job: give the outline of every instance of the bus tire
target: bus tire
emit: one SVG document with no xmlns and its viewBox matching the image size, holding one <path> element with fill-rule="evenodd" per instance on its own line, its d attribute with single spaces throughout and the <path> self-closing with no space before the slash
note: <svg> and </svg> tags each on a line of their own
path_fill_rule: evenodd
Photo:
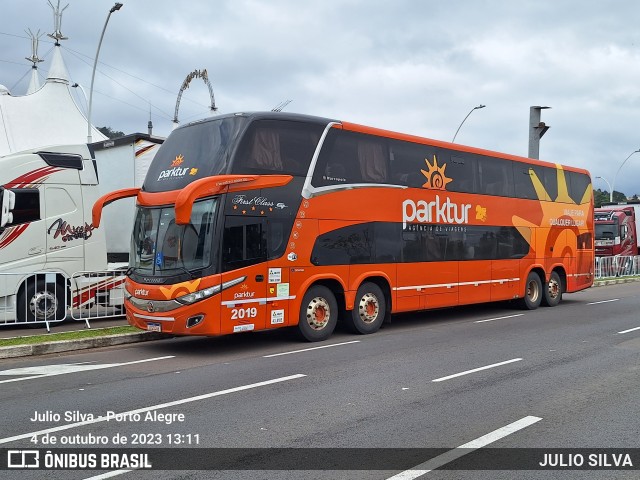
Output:
<svg viewBox="0 0 640 480">
<path fill-rule="evenodd" d="M 305 294 L 301 303 L 299 320 L 298 325 L 298 332 L 302 339 L 311 342 L 323 341 L 329 338 L 333 332 L 337 324 L 338 310 L 337 302 L 334 295 L 330 289 L 321 285 L 313 285 Z"/>
<path fill-rule="evenodd" d="M 550 276 L 550 279 L 543 290 L 543 296 L 542 301 L 543 305 L 551 307 L 557 306 L 561 302 L 563 293 L 562 288 L 562 283 L 560 277 L 557 272 L 553 271 Z"/>
<path fill-rule="evenodd" d="M 353 310 L 345 317 L 345 324 L 348 329 L 354 333 L 365 334 L 375 333 L 381 326 L 386 314 L 386 304 L 385 297 L 379 286 L 371 282 L 364 282 L 358 289 Z"/>
<path fill-rule="evenodd" d="M 16 313 L 17 311 L 18 322 L 25 323 L 32 323 L 48 321 L 51 322 L 64 320 L 66 316 L 66 302 L 65 287 L 59 283 L 47 283 L 41 279 L 34 281 L 27 280 L 25 286 L 21 290 L 17 298 Z"/>
<path fill-rule="evenodd" d="M 521 308 L 528 310 L 535 310 L 541 303 L 543 294 L 542 287 L 542 282 L 539 275 L 534 272 L 530 272 L 526 280 L 524 296 L 520 301 Z"/>
</svg>

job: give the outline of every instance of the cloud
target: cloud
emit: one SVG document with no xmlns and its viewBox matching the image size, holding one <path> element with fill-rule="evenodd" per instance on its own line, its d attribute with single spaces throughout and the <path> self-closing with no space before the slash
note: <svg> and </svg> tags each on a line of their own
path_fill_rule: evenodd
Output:
<svg viewBox="0 0 640 480">
<path fill-rule="evenodd" d="M 310 1 L 278 0 L 190 1 L 186 9 L 166 0 L 127 3 L 111 17 L 100 54 L 99 72 L 96 77 L 94 104 L 95 123 L 128 132 L 145 131 L 150 109 L 157 134 L 169 134 L 178 91 L 186 75 L 193 70 L 207 68 L 220 111 L 268 110 L 286 99 L 293 100 L 286 110 L 330 117 L 449 141 L 467 113 L 480 102 L 488 106 L 470 115 L 456 138 L 462 143 L 524 156 L 528 151 L 529 106 L 546 105 L 553 107 L 543 112 L 543 119 L 551 128 L 541 141 L 541 157 L 550 161 L 582 166 L 611 181 L 623 159 L 640 145 L 637 132 L 640 76 L 640 33 L 635 26 L 640 10 L 638 2 L 618 2 L 615 7 L 595 0 L 553 2 L 536 0 L 512 2 L 501 0 L 442 2 L 364 0 Z M 52 31 L 51 11 L 45 0 L 23 0 L 3 13 L 0 23 L 0 82 L 20 93 L 26 90 L 30 64 L 22 59 L 30 53 L 23 29 Z M 93 58 L 111 0 L 71 1 L 63 17 L 65 59 L 74 80 L 88 88 Z M 179 111 L 182 122 L 208 115 L 209 97 L 205 84 L 195 81 L 183 95 Z M 640 154 L 630 159 L 617 179 L 616 188 L 630 194 L 640 192 Z M 42 42 L 41 57 L 51 48 L 51 43 Z M 39 68 L 46 73 L 47 61 Z"/>
</svg>

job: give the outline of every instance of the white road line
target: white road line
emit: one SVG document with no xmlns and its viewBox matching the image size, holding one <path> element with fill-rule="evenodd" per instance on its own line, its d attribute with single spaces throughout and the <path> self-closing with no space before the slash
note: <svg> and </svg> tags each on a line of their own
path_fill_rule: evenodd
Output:
<svg viewBox="0 0 640 480">
<path fill-rule="evenodd" d="M 426 462 L 415 467 L 388 478 L 387 480 L 412 480 L 417 478 L 480 448 L 484 447 L 494 442 L 529 426 L 543 419 L 535 416 L 528 416 L 496 430 L 431 459 Z"/>
<path fill-rule="evenodd" d="M 619 334 L 623 334 L 635 331 L 640 330 L 640 327 L 635 327 L 630 329 L 618 332 L 617 333 Z"/>
<path fill-rule="evenodd" d="M 124 412 L 115 415 L 130 415 L 152 411 L 189 403 L 246 390 L 305 377 L 307 375 L 301 374 L 297 374 L 289 376 L 282 377 L 214 392 L 164 403 L 141 408 Z M 107 421 L 106 414 L 93 419 L 55 427 L 5 438 L 0 438 L 0 444 L 10 443 L 14 441 L 33 437 L 35 435 L 42 435 L 70 429 L 83 426 Z"/>
<path fill-rule="evenodd" d="M 286 355 L 305 352 L 321 349 L 339 346 L 357 343 L 361 340 L 354 340 L 356 341 L 351 341 L 334 344 L 327 345 L 298 350 L 285 352 L 274 354 L 266 355 L 262 358 L 269 358 Z"/>
<path fill-rule="evenodd" d="M 600 301 L 595 302 L 587 303 L 587 305 L 593 305 L 607 303 L 618 301 L 621 299 L 615 298 L 617 299 L 613 299 Z"/>
<path fill-rule="evenodd" d="M 523 360 L 522 358 L 517 358 L 509 360 L 489 365 L 462 372 L 455 374 L 439 378 L 432 380 L 432 382 L 439 382 L 466 375 L 469 374 L 488 369 L 508 364 L 516 362 Z"/>
<path fill-rule="evenodd" d="M 0 376 L 29 375 L 25 377 L 15 378 L 0 381 L 0 384 L 15 382 L 47 377 L 80 372 L 111 368 L 166 359 L 175 358 L 175 356 L 165 356 L 128 362 L 108 364 L 96 364 L 92 365 L 76 363 L 77 364 L 59 364 L 21 368 L 8 370 L 0 371 Z"/>
<path fill-rule="evenodd" d="M 519 314 L 517 314 L 499 317 L 482 320 L 476 321 L 473 323 L 481 323 L 488 322 L 505 319 L 517 317 L 525 315 L 521 313 Z"/>
<path fill-rule="evenodd" d="M 89 477 L 84 480 L 103 480 L 109 478 L 110 478 L 121 475 L 127 473 L 134 471 L 132 470 L 118 470 L 110 472 L 109 472 L 95 476 Z"/>
</svg>

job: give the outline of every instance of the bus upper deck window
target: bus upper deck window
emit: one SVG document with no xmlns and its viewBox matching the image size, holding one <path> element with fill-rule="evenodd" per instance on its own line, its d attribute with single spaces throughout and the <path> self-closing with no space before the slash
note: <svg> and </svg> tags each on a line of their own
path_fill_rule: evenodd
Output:
<svg viewBox="0 0 640 480">
<path fill-rule="evenodd" d="M 358 160 L 363 182 L 387 183 L 387 164 L 382 145 L 376 142 L 359 141 L 357 150 Z"/>
<path fill-rule="evenodd" d="M 257 130 L 254 134 L 252 147 L 249 162 L 249 166 L 253 168 L 258 168 L 276 171 L 283 171 L 283 166 L 280 151 L 280 143 L 278 133 L 265 128 Z"/>
</svg>

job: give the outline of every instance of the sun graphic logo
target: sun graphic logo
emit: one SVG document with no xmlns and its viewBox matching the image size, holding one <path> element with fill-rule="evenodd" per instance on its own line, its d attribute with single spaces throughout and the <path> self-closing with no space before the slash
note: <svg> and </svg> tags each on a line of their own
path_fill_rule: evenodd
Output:
<svg viewBox="0 0 640 480">
<path fill-rule="evenodd" d="M 171 167 L 176 167 L 180 166 L 183 162 L 185 160 L 183 160 L 184 158 L 182 154 L 178 154 L 180 155 L 177 155 L 171 165 Z"/>
<path fill-rule="evenodd" d="M 486 222 L 487 218 L 487 208 L 479 205 L 476 205 L 476 219 L 482 221 L 482 222 Z"/>
<path fill-rule="evenodd" d="M 163 287 L 159 287 L 160 292 L 164 295 L 166 299 L 175 298 L 185 294 L 194 293 L 197 289 L 200 283 L 201 279 L 198 279 L 194 281 L 189 281 L 176 284 L 169 288 Z"/>
<path fill-rule="evenodd" d="M 249 291 L 249 286 L 244 283 L 239 286 L 241 291 L 242 292 L 238 292 L 234 293 L 234 299 L 239 299 L 254 298 L 255 294 L 255 292 L 253 292 Z"/>
<path fill-rule="evenodd" d="M 433 164 L 429 163 L 429 160 L 425 158 L 425 162 L 428 167 L 427 171 L 421 169 L 422 174 L 426 177 L 426 181 L 423 185 L 424 188 L 439 190 L 446 190 L 446 185 L 453 180 L 445 176 L 446 163 L 439 167 L 435 153 L 433 156 Z"/>
</svg>

